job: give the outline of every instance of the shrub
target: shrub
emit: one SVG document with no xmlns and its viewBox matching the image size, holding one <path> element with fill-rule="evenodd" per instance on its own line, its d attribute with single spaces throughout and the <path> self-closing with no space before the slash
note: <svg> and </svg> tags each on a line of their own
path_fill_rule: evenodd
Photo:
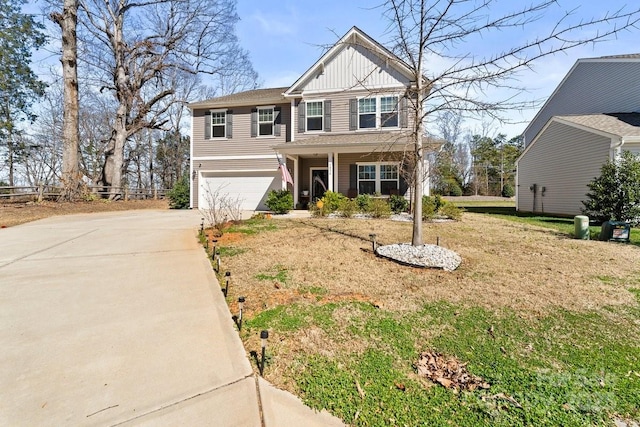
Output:
<svg viewBox="0 0 640 427">
<path fill-rule="evenodd" d="M 369 212 L 372 199 L 370 195 L 366 194 L 359 194 L 355 199 L 356 204 L 359 211 L 365 213 Z"/>
<path fill-rule="evenodd" d="M 342 199 L 337 210 L 341 212 L 342 216 L 349 218 L 353 216 L 357 212 L 358 208 L 355 200 L 346 198 Z"/>
<path fill-rule="evenodd" d="M 272 190 L 268 195 L 265 205 L 272 211 L 276 214 L 285 214 L 289 212 L 293 207 L 293 197 L 290 191 L 286 190 Z"/>
<path fill-rule="evenodd" d="M 509 198 L 513 197 L 515 195 L 515 191 L 512 185 L 508 183 L 507 183 L 503 186 L 502 193 L 502 197 Z"/>
<path fill-rule="evenodd" d="M 458 221 L 462 218 L 463 210 L 451 203 L 446 203 L 440 208 L 439 213 L 443 217 Z"/>
<path fill-rule="evenodd" d="M 640 159 L 628 151 L 624 151 L 619 159 L 615 161 L 609 161 L 602 166 L 600 176 L 592 180 L 588 185 L 587 200 L 582 202 L 585 207 L 582 211 L 586 215 L 600 222 L 610 220 L 637 223 L 640 217 Z"/>
<path fill-rule="evenodd" d="M 385 218 L 391 216 L 391 209 L 386 199 L 378 198 L 373 198 L 369 206 L 369 212 L 373 218 Z"/>
<path fill-rule="evenodd" d="M 190 185 L 189 180 L 187 175 L 183 175 L 181 179 L 176 182 L 171 190 L 166 194 L 170 202 L 170 209 L 185 209 L 189 208 L 190 200 Z M 94 196 L 93 194 L 89 193 L 88 196 Z"/>
<path fill-rule="evenodd" d="M 438 206 L 435 200 L 440 201 L 440 197 L 438 196 L 434 199 L 428 196 L 422 196 L 422 220 L 429 220 L 433 219 L 436 215 L 438 210 Z"/>
<path fill-rule="evenodd" d="M 326 214 L 332 213 L 338 210 L 341 203 L 347 198 L 343 194 L 336 192 L 330 191 L 326 191 L 321 201 L 323 202 L 323 209 Z"/>
<path fill-rule="evenodd" d="M 407 211 L 409 206 L 409 202 L 405 197 L 397 195 L 391 195 L 389 199 L 389 203 L 391 211 L 396 214 Z"/>
</svg>

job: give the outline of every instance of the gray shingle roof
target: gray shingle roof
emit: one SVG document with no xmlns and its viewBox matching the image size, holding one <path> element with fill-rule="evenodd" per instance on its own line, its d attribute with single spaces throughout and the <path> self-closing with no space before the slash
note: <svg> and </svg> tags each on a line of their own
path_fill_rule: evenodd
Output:
<svg viewBox="0 0 640 427">
<path fill-rule="evenodd" d="M 192 103 L 188 105 L 191 109 L 202 108 L 228 107 L 254 105 L 278 104 L 290 102 L 282 95 L 289 87 L 274 88 L 256 89 L 232 94 Z"/>
<path fill-rule="evenodd" d="M 609 114 L 598 114 L 576 115 L 556 116 L 560 119 L 596 130 L 604 132 L 621 137 L 640 137 L 640 113 L 613 113 Z"/>
<path fill-rule="evenodd" d="M 272 147 L 276 150 L 281 149 L 290 149 L 310 147 L 342 147 L 363 145 L 368 147 L 375 146 L 388 149 L 392 151 L 397 151 L 405 149 L 413 144 L 413 139 L 410 132 L 358 132 L 356 133 L 319 135 L 304 139 L 289 142 Z M 426 137 L 423 141 L 426 151 L 437 150 L 445 142 L 436 138 Z"/>
<path fill-rule="evenodd" d="M 626 54 L 614 55 L 602 56 L 599 58 L 604 59 L 640 59 L 640 53 L 637 53 L 633 54 Z"/>
</svg>

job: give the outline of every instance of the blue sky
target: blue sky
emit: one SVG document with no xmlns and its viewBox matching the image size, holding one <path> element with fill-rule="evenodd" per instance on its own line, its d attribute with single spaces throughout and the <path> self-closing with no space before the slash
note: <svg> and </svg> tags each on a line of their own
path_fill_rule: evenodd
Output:
<svg viewBox="0 0 640 427">
<path fill-rule="evenodd" d="M 249 51 L 254 67 L 259 74 L 263 87 L 289 86 L 321 57 L 324 47 L 335 42 L 354 25 L 358 27 L 384 45 L 389 42 L 388 23 L 383 17 L 381 8 L 377 7 L 382 1 L 370 0 L 325 0 L 321 2 L 302 0 L 282 0 L 277 3 L 256 0 L 239 0 L 237 10 L 241 20 L 237 26 L 237 33 L 243 47 Z M 531 100 L 549 96 L 578 58 L 640 52 L 640 29 L 621 33 L 617 39 L 592 45 L 587 45 L 547 58 L 535 65 L 534 71 L 522 74 L 520 83 L 528 90 L 522 96 Z M 515 39 L 523 40 L 535 38 L 537 32 L 553 24 L 567 11 L 573 11 L 572 20 L 578 20 L 604 16 L 607 11 L 613 12 L 624 7 L 629 11 L 635 4 L 629 0 L 610 0 L 606 2 L 590 0 L 559 0 L 560 5 L 549 9 L 548 13 L 535 23 L 509 34 L 498 34 L 474 46 L 474 52 L 489 53 L 512 47 Z M 496 129 L 506 133 L 510 137 L 521 133 L 526 126 L 526 122 L 510 125 L 495 125 Z M 534 110 L 512 115 L 511 119 L 515 121 L 528 121 L 536 114 Z M 524 1 L 502 1 L 503 7 L 524 7 Z M 473 130 L 479 128 L 479 123 L 467 122 L 466 126 Z M 495 8 L 492 12 L 501 16 L 506 9 Z"/>
</svg>

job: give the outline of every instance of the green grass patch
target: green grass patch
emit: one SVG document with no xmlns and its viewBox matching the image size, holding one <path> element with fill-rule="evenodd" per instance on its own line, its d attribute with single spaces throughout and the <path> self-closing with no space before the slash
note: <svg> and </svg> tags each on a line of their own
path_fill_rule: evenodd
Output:
<svg viewBox="0 0 640 427">
<path fill-rule="evenodd" d="M 229 227 L 224 231 L 229 232 L 241 233 L 247 235 L 253 235 L 257 234 L 261 232 L 269 231 L 273 231 L 278 229 L 278 225 L 270 220 L 258 218 L 251 218 L 253 219 L 244 220 L 237 224 Z"/>
<path fill-rule="evenodd" d="M 287 268 L 281 265 L 277 265 L 273 267 L 275 271 L 267 273 L 260 273 L 255 276 L 256 279 L 262 281 L 277 281 L 283 284 L 287 283 L 288 277 Z"/>
<path fill-rule="evenodd" d="M 248 250 L 245 248 L 243 248 L 231 246 L 223 246 L 219 247 L 219 252 L 221 257 L 231 257 L 245 253 Z"/>
<path fill-rule="evenodd" d="M 366 426 L 412 425 L 503 426 L 575 426 L 608 425 L 611 416 L 617 415 L 633 419 L 640 417 L 640 379 L 635 373 L 640 365 L 640 343 L 635 339 L 640 333 L 640 327 L 632 313 L 621 311 L 617 316 L 627 316 L 626 321 L 616 321 L 594 312 L 576 313 L 560 310 L 539 320 L 524 319 L 512 312 L 495 313 L 476 307 L 462 309 L 451 304 L 439 303 L 426 306 L 418 312 L 403 315 L 367 308 L 361 304 L 344 304 L 316 307 L 297 307 L 291 312 L 283 308 L 270 311 L 269 320 L 260 326 L 277 328 L 278 323 L 296 314 L 298 328 L 314 325 L 322 328 L 329 336 L 337 326 L 349 331 L 354 342 L 366 343 L 364 353 L 349 350 L 348 344 L 335 358 L 312 355 L 300 358 L 298 366 L 305 366 L 302 373 L 296 372 L 295 377 L 305 402 L 315 408 L 326 408 L 349 424 Z M 434 350 L 453 356 L 466 363 L 471 373 L 482 377 L 492 385 L 489 390 L 455 393 L 438 385 L 426 387 L 416 378 L 413 365 L 422 350 Z M 350 316 L 337 323 L 330 311 L 350 306 Z M 315 323 L 317 319 L 333 319 L 328 322 Z"/>
</svg>

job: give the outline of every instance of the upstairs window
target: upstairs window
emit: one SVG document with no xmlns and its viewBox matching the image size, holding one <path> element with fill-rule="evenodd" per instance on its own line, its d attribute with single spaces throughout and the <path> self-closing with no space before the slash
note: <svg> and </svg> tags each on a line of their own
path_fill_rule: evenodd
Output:
<svg viewBox="0 0 640 427">
<path fill-rule="evenodd" d="M 376 128 L 376 110 L 377 98 L 362 98 L 358 100 L 358 111 L 359 117 L 358 121 L 360 129 L 369 128 Z"/>
<path fill-rule="evenodd" d="M 306 131 L 323 131 L 323 101 L 318 101 L 316 102 L 306 102 Z"/>
<path fill-rule="evenodd" d="M 274 108 L 270 107 L 268 108 L 258 108 L 258 136 L 274 136 Z"/>
<path fill-rule="evenodd" d="M 211 111 L 211 134 L 213 138 L 226 138 L 226 111 Z"/>
<path fill-rule="evenodd" d="M 385 97 L 380 97 L 380 121 L 381 127 L 398 127 L 398 97 L 394 96 L 389 96 Z"/>
</svg>

